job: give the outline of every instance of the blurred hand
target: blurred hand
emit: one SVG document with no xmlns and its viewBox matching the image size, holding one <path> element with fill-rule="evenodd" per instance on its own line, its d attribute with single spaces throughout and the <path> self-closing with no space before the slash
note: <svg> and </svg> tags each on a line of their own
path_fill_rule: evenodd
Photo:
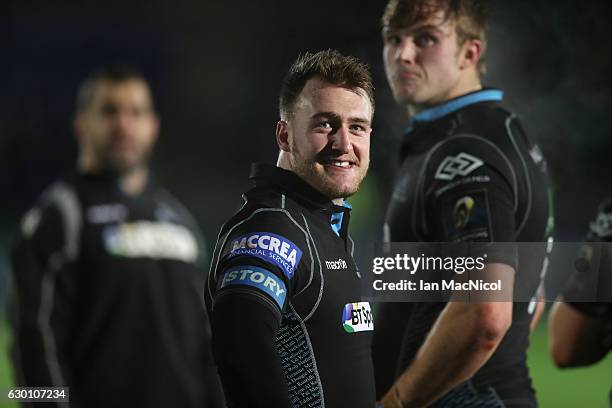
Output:
<svg viewBox="0 0 612 408">
<path fill-rule="evenodd" d="M 405 408 L 400 398 L 398 390 L 394 384 L 379 403 L 383 408 Z"/>
</svg>

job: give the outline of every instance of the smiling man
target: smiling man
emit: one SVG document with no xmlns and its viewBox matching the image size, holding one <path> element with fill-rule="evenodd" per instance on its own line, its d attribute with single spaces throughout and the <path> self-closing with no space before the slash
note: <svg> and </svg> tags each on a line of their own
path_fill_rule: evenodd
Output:
<svg viewBox="0 0 612 408">
<path fill-rule="evenodd" d="M 546 251 L 528 257 L 514 245 L 496 246 L 491 242 L 546 241 L 552 226 L 546 163 L 539 148 L 528 139 L 516 115 L 501 106 L 502 90 L 482 87 L 481 78 L 485 72 L 484 53 L 486 46 L 487 17 L 483 2 L 476 0 L 390 0 L 383 16 L 384 63 L 386 75 L 396 101 L 406 108 L 411 118 L 400 151 L 401 164 L 389 206 L 384 230 L 387 240 L 398 242 L 485 242 L 471 245 L 472 252 L 482 247 L 488 255 L 484 273 L 489 276 L 499 276 L 507 286 L 514 289 L 513 299 L 521 298 L 524 302 L 492 301 L 414 303 L 408 313 L 399 314 L 388 309 L 377 315 L 382 327 L 391 327 L 391 332 L 377 333 L 377 344 L 384 348 L 386 339 L 403 335 L 397 363 L 397 378 L 383 398 L 384 407 L 533 407 L 537 405 L 526 363 L 526 350 L 535 302 L 531 302 L 540 284 Z M 396 319 L 396 324 L 388 324 L 388 319 Z"/>
<path fill-rule="evenodd" d="M 374 107 L 372 82 L 367 67 L 354 58 L 329 50 L 312 54 L 307 52 L 293 64 L 282 86 L 280 98 L 280 119 L 276 128 L 276 138 L 280 151 L 277 165 L 255 165 L 251 172 L 256 186 L 243 195 L 244 205 L 221 229 L 211 268 L 208 292 L 212 304 L 213 346 L 229 404 L 234 407 L 373 407 L 375 403 L 374 381 L 371 357 L 371 340 L 374 327 L 369 303 L 360 301 L 360 276 L 352 257 L 353 243 L 348 233 L 350 207 L 345 199 L 356 192 L 368 169 L 371 125 Z"/>
</svg>

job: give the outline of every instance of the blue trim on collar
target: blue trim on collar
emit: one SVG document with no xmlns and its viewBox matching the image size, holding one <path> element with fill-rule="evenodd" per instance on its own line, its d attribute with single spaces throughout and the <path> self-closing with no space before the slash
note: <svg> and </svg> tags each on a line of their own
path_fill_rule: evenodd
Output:
<svg viewBox="0 0 612 408">
<path fill-rule="evenodd" d="M 340 230 L 342 225 L 344 212 L 336 212 L 338 213 L 333 213 L 330 221 L 332 230 L 339 236 L 340 236 Z M 352 205 L 346 200 L 344 200 L 342 204 L 342 206 L 347 208 L 352 209 Z"/>
<path fill-rule="evenodd" d="M 471 93 L 455 98 L 444 103 L 422 111 L 418 113 L 411 118 L 410 125 L 406 130 L 407 133 L 412 130 L 413 126 L 418 123 L 432 121 L 438 119 L 465 107 L 477 103 L 485 101 L 501 101 L 503 98 L 503 91 L 496 89 L 485 89 Z"/>
</svg>

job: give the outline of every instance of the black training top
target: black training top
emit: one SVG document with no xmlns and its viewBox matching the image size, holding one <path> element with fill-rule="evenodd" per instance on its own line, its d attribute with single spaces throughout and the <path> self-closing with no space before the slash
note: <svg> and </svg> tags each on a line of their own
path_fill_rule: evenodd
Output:
<svg viewBox="0 0 612 408">
<path fill-rule="evenodd" d="M 495 89 L 484 89 L 446 102 L 416 115 L 404 138 L 401 149 L 401 162 L 385 223 L 385 239 L 395 242 L 483 242 L 546 241 L 553 227 L 546 163 L 539 148 L 528 139 L 517 117 L 499 105 L 503 93 Z M 514 303 L 512 325 L 494 354 L 468 383 L 477 390 L 487 390 L 498 395 L 507 405 L 536 406 L 526 363 L 526 352 L 532 308 L 528 303 Z M 398 368 L 400 372 L 409 365 L 444 306 L 439 303 L 419 303 L 413 305 L 403 339 Z M 489 248 L 487 261 L 507 263 L 516 269 L 515 292 L 520 288 L 523 298 L 530 299 L 540 285 L 545 251 L 537 256 L 521 257 L 520 251 Z M 462 386 L 442 398 L 446 401 L 454 399 L 453 392 L 457 391 L 459 402 Z"/>
<path fill-rule="evenodd" d="M 118 406 L 147 407 L 222 407 L 224 402 L 212 355 L 210 328 L 202 297 L 205 273 L 200 262 L 202 255 L 198 229 L 190 215 L 167 191 L 150 181 L 144 192 L 136 196 L 127 196 L 120 191 L 116 178 L 109 176 L 74 175 L 52 185 L 23 219 L 13 256 L 13 277 L 15 284 L 11 305 L 15 342 L 13 352 L 18 384 L 22 386 L 69 386 L 71 406 L 104 407 Z"/>
<path fill-rule="evenodd" d="M 230 406 L 240 407 L 373 407 L 375 402 L 371 347 L 373 324 L 369 303 L 360 301 L 361 278 L 352 257 L 353 243 L 348 234 L 350 208 L 334 205 L 330 200 L 293 173 L 271 165 L 255 165 L 250 173 L 256 185 L 243 196 L 244 205 L 221 229 L 213 258 L 207 293 L 212 300 L 213 332 L 216 359 Z"/>
<path fill-rule="evenodd" d="M 576 266 L 576 270 L 563 296 L 566 302 L 587 315 L 597 318 L 612 319 L 612 201 L 606 201 L 600 205 L 597 216 L 589 225 L 589 230 L 586 238 L 586 242 L 582 248 Z"/>
</svg>

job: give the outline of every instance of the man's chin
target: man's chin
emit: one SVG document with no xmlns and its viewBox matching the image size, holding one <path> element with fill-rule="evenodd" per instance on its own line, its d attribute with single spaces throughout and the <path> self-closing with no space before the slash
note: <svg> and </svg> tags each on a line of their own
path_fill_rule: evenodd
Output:
<svg viewBox="0 0 612 408">
<path fill-rule="evenodd" d="M 114 154 L 110 154 L 107 161 L 108 165 L 115 169 L 117 171 L 124 172 L 128 172 L 135 169 L 139 168 L 146 164 L 148 160 L 148 155 L 141 152 L 127 151 L 123 152 L 114 152 Z"/>
<path fill-rule="evenodd" d="M 397 92 L 393 91 L 393 95 L 396 102 L 401 105 L 414 105 L 419 103 L 420 96 L 418 94 L 416 89 L 399 89 Z"/>
<path fill-rule="evenodd" d="M 408 95 L 402 94 L 400 95 L 395 95 L 395 101 L 400 105 L 414 105 L 418 104 L 417 102 L 417 98 L 414 97 L 414 95 Z"/>
<path fill-rule="evenodd" d="M 109 171 L 118 175 L 129 173 L 141 167 L 144 164 L 140 161 L 132 160 L 128 160 L 115 158 L 108 162 L 106 167 Z"/>
<path fill-rule="evenodd" d="M 358 185 L 356 186 L 353 184 L 337 184 L 327 181 L 317 189 L 332 200 L 340 198 L 347 198 L 355 194 L 358 190 Z"/>
<path fill-rule="evenodd" d="M 329 174 L 323 169 L 318 169 L 316 170 L 311 168 L 306 171 L 297 172 L 299 176 L 318 191 L 327 197 L 331 200 L 339 198 L 346 198 L 351 196 L 357 192 L 360 182 L 355 181 L 356 175 L 354 174 L 350 176 L 347 174 L 343 176 L 339 176 L 338 174 Z"/>
</svg>

